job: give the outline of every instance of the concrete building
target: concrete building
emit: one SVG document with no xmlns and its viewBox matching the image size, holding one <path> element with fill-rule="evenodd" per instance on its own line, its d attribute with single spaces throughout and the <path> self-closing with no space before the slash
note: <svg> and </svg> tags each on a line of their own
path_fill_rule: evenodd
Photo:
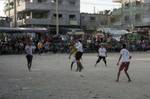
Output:
<svg viewBox="0 0 150 99">
<path fill-rule="evenodd" d="M 150 0 L 121 0 L 123 1 L 119 3 L 122 3 L 122 7 L 119 11 L 119 9 L 113 11 L 112 13 L 115 15 L 121 16 L 120 17 L 119 19 L 118 17 L 118 22 L 122 27 L 126 28 L 139 27 L 146 26 L 150 26 Z"/>
<path fill-rule="evenodd" d="M 5 9 L 6 15 L 11 17 L 13 20 L 11 25 L 12 25 L 13 28 L 15 26 L 20 27 L 46 27 L 51 28 L 56 27 L 56 5 L 55 0 L 16 0 L 16 5 L 14 2 L 15 0 L 7 0 L 6 3 Z M 80 25 L 80 0 L 58 0 L 59 4 L 58 2 L 59 8 L 58 6 L 59 20 L 59 26 L 61 27 L 68 28 L 75 27 L 79 27 Z M 15 9 L 16 7 L 16 11 Z"/>
<path fill-rule="evenodd" d="M 110 22 L 110 15 L 109 14 L 105 14 L 102 12 L 98 14 L 81 13 L 81 28 L 86 31 L 94 31 L 101 27 L 108 27 L 108 26 Z"/>
<path fill-rule="evenodd" d="M 120 8 L 118 9 L 113 9 L 112 13 L 111 14 L 111 24 L 113 25 L 110 25 L 116 28 L 122 28 L 123 27 L 122 22 L 123 19 L 122 14 L 122 9 Z"/>
<path fill-rule="evenodd" d="M 143 20 L 143 26 L 149 26 L 150 28 L 150 0 L 144 0 L 144 7 L 143 18 L 142 22 Z"/>
</svg>

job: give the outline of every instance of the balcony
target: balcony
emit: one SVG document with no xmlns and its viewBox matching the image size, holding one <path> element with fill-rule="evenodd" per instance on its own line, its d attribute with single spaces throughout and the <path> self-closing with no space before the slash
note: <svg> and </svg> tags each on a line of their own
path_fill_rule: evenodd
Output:
<svg viewBox="0 0 150 99">
<path fill-rule="evenodd" d="M 46 11 L 50 10 L 50 3 L 34 3 L 26 2 L 22 2 L 20 6 L 17 7 L 17 11 L 30 10 L 42 10 Z"/>
<path fill-rule="evenodd" d="M 69 23 L 71 25 L 79 25 L 77 20 L 70 20 Z"/>
<path fill-rule="evenodd" d="M 146 17 L 148 18 L 144 18 L 143 21 L 144 22 L 150 22 L 150 17 Z"/>
<path fill-rule="evenodd" d="M 56 7 L 55 4 L 51 3 L 36 3 L 26 2 L 22 2 L 20 6 L 17 7 L 17 11 L 32 10 L 42 10 L 47 11 L 53 9 L 51 10 L 55 10 Z M 75 6 L 71 6 L 59 5 L 59 10 L 63 10 L 68 11 L 77 12 L 78 11 L 79 12 L 80 11 L 80 7 Z"/>
<path fill-rule="evenodd" d="M 50 3 L 26 3 L 25 6 L 26 9 L 29 10 L 46 10 L 46 11 L 50 9 Z"/>
<path fill-rule="evenodd" d="M 63 18 L 59 18 L 59 25 L 68 25 L 67 20 Z M 50 25 L 51 24 L 52 25 L 56 25 L 56 18 L 52 18 Z"/>
<path fill-rule="evenodd" d="M 17 22 L 18 26 L 23 25 L 31 24 L 38 25 L 49 25 L 51 23 L 50 20 L 51 19 L 32 19 L 28 18 L 30 19 L 26 19 L 18 20 Z"/>
<path fill-rule="evenodd" d="M 62 11 L 60 10 L 65 11 L 78 12 L 80 12 L 80 7 L 79 6 L 77 7 L 78 6 L 73 6 L 63 5 L 59 5 L 59 10 Z M 50 9 L 51 9 L 55 10 L 56 8 L 55 4 L 51 4 Z"/>
<path fill-rule="evenodd" d="M 144 0 L 144 3 L 150 3 L 150 1 L 148 0 Z"/>
<path fill-rule="evenodd" d="M 142 26 L 150 26 L 150 22 L 146 22 L 142 24 L 144 25 Z"/>
</svg>

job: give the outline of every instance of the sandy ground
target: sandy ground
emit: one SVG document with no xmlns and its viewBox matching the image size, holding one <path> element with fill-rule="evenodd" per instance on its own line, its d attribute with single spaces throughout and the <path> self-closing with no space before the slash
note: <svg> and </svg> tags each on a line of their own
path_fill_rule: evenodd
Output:
<svg viewBox="0 0 150 99">
<path fill-rule="evenodd" d="M 99 63 L 96 68 L 94 65 L 97 59 L 96 54 L 84 54 L 83 59 L 84 68 L 83 72 L 79 73 L 80 72 L 75 72 L 76 64 L 74 67 L 73 71 L 70 71 L 70 64 L 71 60 L 68 60 L 68 54 L 51 54 L 35 55 L 33 61 L 32 73 L 27 70 L 25 55 L 16 55 L 0 56 L 0 99 L 150 99 L 150 53 L 132 53 L 133 58 L 130 66 L 129 73 L 131 76 L 132 82 L 128 84 L 126 76 L 122 73 L 119 83 L 115 82 L 118 69 L 116 65 L 117 60 L 120 54 L 116 53 L 110 53 L 108 57 L 108 67 L 105 67 L 103 62 Z"/>
</svg>

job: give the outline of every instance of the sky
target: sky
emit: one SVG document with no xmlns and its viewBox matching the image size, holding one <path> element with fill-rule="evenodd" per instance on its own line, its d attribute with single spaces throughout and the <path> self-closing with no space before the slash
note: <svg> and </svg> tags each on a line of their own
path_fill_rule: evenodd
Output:
<svg viewBox="0 0 150 99">
<path fill-rule="evenodd" d="M 94 13 L 95 12 L 102 11 L 108 9 L 110 10 L 114 8 L 117 8 L 121 5 L 112 2 L 112 0 L 80 0 L 81 2 L 81 12 Z M 6 0 L 0 0 L 0 16 L 4 16 L 3 7 L 4 9 L 4 1 Z"/>
<path fill-rule="evenodd" d="M 90 13 L 102 11 L 107 9 L 108 10 L 112 10 L 112 9 L 120 7 L 121 5 L 117 3 L 113 3 L 112 0 L 81 0 L 81 12 L 86 12 Z"/>
</svg>

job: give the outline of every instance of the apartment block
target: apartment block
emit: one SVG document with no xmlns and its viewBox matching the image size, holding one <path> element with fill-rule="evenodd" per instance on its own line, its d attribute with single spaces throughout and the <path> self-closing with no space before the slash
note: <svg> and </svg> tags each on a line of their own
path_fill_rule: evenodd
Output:
<svg viewBox="0 0 150 99">
<path fill-rule="evenodd" d="M 81 13 L 81 28 L 86 31 L 94 31 L 101 27 L 108 27 L 110 24 L 110 15 L 108 14 L 104 14 L 103 12 L 101 13 L 96 13 L 92 14 L 88 13 Z"/>
<path fill-rule="evenodd" d="M 121 22 L 122 27 L 126 28 L 137 27 L 149 27 L 150 25 L 150 0 L 121 0 L 123 1 L 119 0 L 121 1 L 118 0 L 119 1 L 116 0 L 117 2 L 120 1 L 118 2 L 122 3 L 122 8 L 115 10 L 111 13 L 115 14 L 116 16 L 120 16 L 120 18 L 118 18 L 118 23 L 120 24 Z"/>
<path fill-rule="evenodd" d="M 6 15 L 11 18 L 12 18 L 11 26 L 14 27 L 40 27 L 55 28 L 56 24 L 56 0 L 7 0 L 6 2 L 5 9 Z M 80 0 L 58 0 L 58 6 L 59 26 L 63 28 L 75 28 L 80 26 Z M 14 2 L 15 1 L 17 2 Z"/>
</svg>

